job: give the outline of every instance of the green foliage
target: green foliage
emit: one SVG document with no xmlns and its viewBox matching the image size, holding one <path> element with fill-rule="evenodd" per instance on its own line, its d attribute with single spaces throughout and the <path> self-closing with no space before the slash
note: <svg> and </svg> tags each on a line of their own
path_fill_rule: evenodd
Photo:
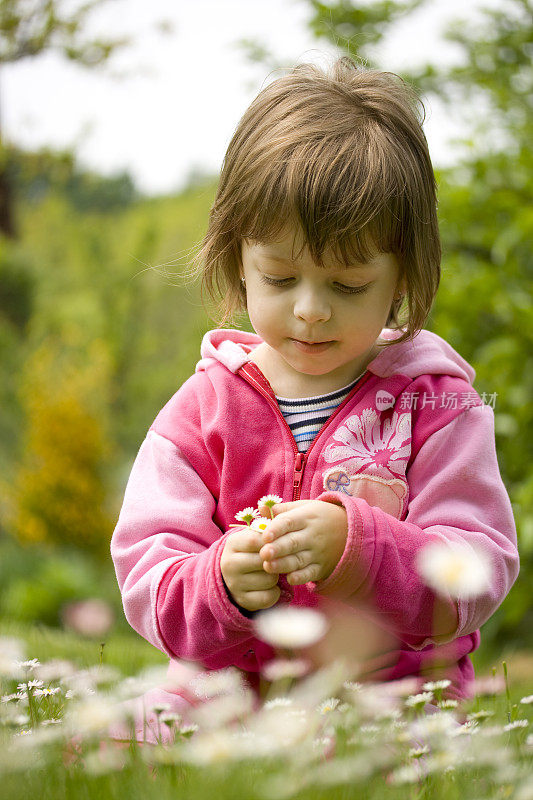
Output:
<svg viewBox="0 0 533 800">
<path fill-rule="evenodd" d="M 86 39 L 81 35 L 86 16 L 105 0 L 88 0 L 80 5 L 67 16 L 64 11 L 64 4 L 58 0 L 49 0 L 45 2 L 29 3 L 22 0 L 0 0 L 0 62 L 11 62 L 38 55 L 45 50 L 57 50 L 65 56 L 86 66 L 95 66 L 105 62 L 118 47 L 128 43 L 128 39 Z"/>
<path fill-rule="evenodd" d="M 69 150 L 56 152 L 46 147 L 34 152 L 24 151 L 12 145 L 6 148 L 9 178 L 15 194 L 19 202 L 35 205 L 51 194 L 60 194 L 78 211 L 106 213 L 130 206 L 138 200 L 139 196 L 131 176 L 126 172 L 109 177 L 105 177 L 80 167 L 73 152 Z"/>
<path fill-rule="evenodd" d="M 7 242 L 0 242 L 0 316 L 3 322 L 11 326 L 19 333 L 24 333 L 26 329 L 33 312 L 35 285 L 31 270 L 24 255 L 20 249 Z"/>
<path fill-rule="evenodd" d="M 58 628 L 61 624 L 61 609 L 68 603 L 94 597 L 95 586 L 100 586 L 99 592 L 101 596 L 101 582 L 96 565 L 80 552 L 63 553 L 59 551 L 40 552 L 39 560 L 32 559 L 32 568 L 29 574 L 15 576 L 11 573 L 5 576 L 5 589 L 0 600 L 0 615 L 26 623 L 41 623 Z M 11 559 L 7 562 L 12 569 L 16 566 Z M 6 573 L 5 564 L 1 572 Z M 16 558 L 20 561 L 20 552 Z"/>
<path fill-rule="evenodd" d="M 424 4 L 428 0 L 378 0 L 370 3 L 341 0 L 326 3 L 319 0 L 307 0 L 314 13 L 309 22 L 309 28 L 316 37 L 331 40 L 347 54 L 356 59 L 361 58 L 370 66 L 371 62 L 367 52 L 369 45 L 377 44 L 382 38 L 387 28 L 397 20 Z"/>
</svg>

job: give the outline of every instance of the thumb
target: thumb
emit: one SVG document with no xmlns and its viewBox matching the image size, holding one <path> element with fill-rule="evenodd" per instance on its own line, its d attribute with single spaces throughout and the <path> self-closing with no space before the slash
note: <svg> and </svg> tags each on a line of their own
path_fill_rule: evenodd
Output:
<svg viewBox="0 0 533 800">
<path fill-rule="evenodd" d="M 270 508 L 265 505 L 260 505 L 258 509 L 261 515 L 270 519 L 272 511 L 272 517 L 276 517 L 278 515 L 308 502 L 307 500 L 298 500 L 298 501 L 278 503 Z"/>
</svg>

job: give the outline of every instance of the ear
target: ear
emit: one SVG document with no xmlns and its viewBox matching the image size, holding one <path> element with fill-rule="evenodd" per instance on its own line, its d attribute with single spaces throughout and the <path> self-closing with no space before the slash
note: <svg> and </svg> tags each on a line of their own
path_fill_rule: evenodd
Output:
<svg viewBox="0 0 533 800">
<path fill-rule="evenodd" d="M 399 281 L 396 287 L 395 295 L 396 297 L 399 293 L 403 296 L 407 294 L 407 282 L 405 276 L 399 280 Z"/>
</svg>

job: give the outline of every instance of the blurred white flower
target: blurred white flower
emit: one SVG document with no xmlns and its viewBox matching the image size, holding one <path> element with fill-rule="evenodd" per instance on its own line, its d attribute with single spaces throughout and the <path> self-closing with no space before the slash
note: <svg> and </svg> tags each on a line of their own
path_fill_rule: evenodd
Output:
<svg viewBox="0 0 533 800">
<path fill-rule="evenodd" d="M 271 699 L 267 701 L 263 705 L 263 709 L 266 710 L 278 707 L 284 707 L 293 706 L 293 699 L 285 696 L 280 696 Z"/>
<path fill-rule="evenodd" d="M 533 695 L 529 695 L 529 696 L 522 697 L 520 700 L 520 703 L 525 704 L 529 704 L 533 703 Z"/>
<path fill-rule="evenodd" d="M 74 664 L 68 661 L 59 659 L 52 659 L 36 667 L 34 671 L 36 676 L 45 682 L 70 676 L 75 674 L 77 670 Z"/>
<path fill-rule="evenodd" d="M 514 796 L 514 800 L 533 800 L 533 780 L 529 777 L 520 785 L 516 789 Z"/>
<path fill-rule="evenodd" d="M 331 697 L 319 703 L 317 710 L 318 713 L 324 715 L 330 713 L 336 709 L 340 702 L 339 698 Z"/>
<path fill-rule="evenodd" d="M 407 676 L 403 678 L 388 682 L 368 682 L 365 686 L 369 689 L 383 695 L 390 697 L 407 697 L 405 696 L 416 694 L 421 685 L 421 679 L 414 676 Z"/>
<path fill-rule="evenodd" d="M 183 744 L 179 751 L 180 760 L 200 766 L 241 760 L 255 757 L 257 753 L 256 744 L 246 731 L 240 731 L 230 732 L 226 729 L 220 729 L 197 734 Z"/>
<path fill-rule="evenodd" d="M 427 691 L 414 695 L 412 695 L 406 698 L 405 703 L 406 707 L 423 707 L 426 703 L 430 703 L 433 698 L 433 694 L 431 691 Z"/>
<path fill-rule="evenodd" d="M 408 753 L 408 758 L 418 759 L 425 755 L 429 754 L 430 750 L 428 746 L 425 745 L 420 747 L 410 749 Z"/>
<path fill-rule="evenodd" d="M 451 699 L 446 699 L 448 700 L 443 700 L 438 702 L 438 706 L 439 708 L 444 710 L 457 708 L 458 704 L 458 701 Z"/>
<path fill-rule="evenodd" d="M 502 693 L 505 689 L 505 683 L 504 678 L 500 675 L 493 676 L 489 676 L 476 678 L 472 683 L 472 690 L 475 696 L 488 696 Z"/>
<path fill-rule="evenodd" d="M 312 666 L 309 661 L 302 659 L 275 659 L 263 665 L 262 673 L 266 680 L 273 682 L 285 678 L 296 678 L 301 677 L 309 672 Z"/>
<path fill-rule="evenodd" d="M 415 761 L 411 764 L 406 766 L 401 766 L 395 769 L 389 776 L 389 782 L 395 785 L 400 785 L 406 783 L 414 783 L 419 781 L 423 778 L 424 774 L 419 761 Z"/>
<path fill-rule="evenodd" d="M 447 679 L 443 680 L 437 681 L 434 682 L 430 681 L 423 684 L 422 689 L 429 691 L 435 691 L 440 689 L 444 689 L 451 685 L 451 681 Z"/>
<path fill-rule="evenodd" d="M 433 541 L 422 547 L 416 555 L 416 566 L 420 575 L 427 585 L 442 595 L 460 599 L 478 596 L 490 587 L 492 578 L 492 564 L 490 558 L 486 552 L 478 546 L 456 541 Z"/>
<path fill-rule="evenodd" d="M 367 720 L 374 720 L 377 716 L 384 718 L 395 713 L 400 706 L 400 698 L 394 693 L 389 693 L 386 684 L 370 683 L 365 685 L 362 690 L 353 694 L 353 701 L 359 713 Z"/>
<path fill-rule="evenodd" d="M 254 619 L 254 626 L 258 637 L 263 641 L 275 647 L 288 648 L 300 648 L 309 646 L 315 643 L 323 637 L 329 625 L 324 615 L 310 608 L 284 605 L 260 611 Z"/>
<path fill-rule="evenodd" d="M 17 663 L 17 666 L 29 671 L 32 671 L 35 667 L 40 666 L 40 661 L 36 658 L 20 662 Z"/>
<path fill-rule="evenodd" d="M 123 769 L 127 762 L 127 755 L 123 752 L 125 751 L 110 747 L 104 751 L 100 746 L 100 749 L 90 752 L 84 756 L 84 769 L 88 774 L 96 776 L 102 775 L 113 772 L 117 772 Z"/>
<path fill-rule="evenodd" d="M 263 708 L 249 718 L 246 723 L 249 730 L 261 744 L 263 753 L 273 755 L 277 753 L 284 754 L 290 748 L 313 736 L 318 730 L 321 722 L 317 714 L 310 710 L 291 700 L 289 705 L 274 702 L 274 701 L 288 698 L 277 698 L 264 704 Z"/>
<path fill-rule="evenodd" d="M 130 699 L 138 695 L 143 694 L 153 689 L 162 687 L 167 677 L 168 668 L 163 666 L 154 666 L 143 669 L 136 676 L 128 676 L 121 681 L 117 686 L 115 690 L 120 698 L 124 700 Z"/>
<path fill-rule="evenodd" d="M 205 699 L 214 697 L 218 695 L 225 695 L 237 693 L 243 690 L 245 686 L 241 672 L 236 667 L 230 667 L 224 669 L 200 672 L 195 675 L 189 680 L 188 685 L 197 697 Z"/>
<path fill-rule="evenodd" d="M 466 735 L 471 735 L 479 733 L 479 728 L 478 724 L 476 720 L 470 720 L 459 726 L 449 734 L 454 737 Z"/>
<path fill-rule="evenodd" d="M 127 713 L 115 699 L 104 694 L 100 694 L 71 704 L 64 718 L 67 729 L 73 734 L 78 734 L 90 736 L 103 732 L 114 722 L 123 721 L 127 718 Z"/>
<path fill-rule="evenodd" d="M 89 696 L 95 693 L 96 688 L 99 684 L 110 683 L 118 680 L 120 676 L 119 671 L 115 668 L 108 665 L 98 665 L 85 669 L 76 671 L 74 674 L 65 675 L 60 679 L 60 683 L 67 688 L 64 696 L 68 699 L 77 696 Z"/>
<path fill-rule="evenodd" d="M 95 598 L 68 604 L 63 607 L 61 614 L 63 623 L 66 627 L 71 629 L 82 635 L 90 637 L 96 637 L 105 635 L 110 629 L 114 621 L 114 614 L 111 608 L 107 603 L 100 599 Z"/>
<path fill-rule="evenodd" d="M 220 728 L 239 718 L 245 717 L 253 711 L 255 699 L 252 689 L 244 689 L 238 692 L 217 696 L 190 709 L 188 713 L 191 721 L 199 726 L 201 730 L 205 731 L 216 728 Z"/>
<path fill-rule="evenodd" d="M 343 688 L 347 689 L 348 691 L 355 692 L 360 692 L 363 688 L 363 684 L 361 683 L 348 680 L 343 683 Z"/>
<path fill-rule="evenodd" d="M 523 720 L 516 720 L 504 726 L 503 730 L 507 732 L 513 730 L 527 728 L 529 724 L 528 720 L 521 719 Z"/>
<path fill-rule="evenodd" d="M 25 652 L 25 644 L 19 639 L 12 637 L 0 637 L 0 675 L 5 675 L 11 678 L 13 670 L 19 669 L 15 665 L 23 660 Z"/>
<path fill-rule="evenodd" d="M 428 743 L 437 746 L 441 746 L 443 742 L 449 744 L 451 734 L 460 727 L 458 722 L 451 713 L 444 711 L 443 712 L 419 717 L 408 725 L 408 737 L 422 744 Z"/>
<path fill-rule="evenodd" d="M 492 716 L 496 713 L 492 710 L 482 709 L 468 714 L 467 715 L 467 721 L 482 721 Z"/>
</svg>

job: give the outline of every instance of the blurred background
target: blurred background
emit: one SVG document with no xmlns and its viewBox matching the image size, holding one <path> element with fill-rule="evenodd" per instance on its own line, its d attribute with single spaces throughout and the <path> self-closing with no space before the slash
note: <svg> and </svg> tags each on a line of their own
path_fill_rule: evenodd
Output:
<svg viewBox="0 0 533 800">
<path fill-rule="evenodd" d="M 347 52 L 367 65 L 396 72 L 418 88 L 426 106 L 425 129 L 437 174 L 443 253 L 442 282 L 427 328 L 446 338 L 476 369 L 475 387 L 494 407 L 499 465 L 515 511 L 522 565 L 520 577 L 498 612 L 484 627 L 475 663 L 483 667 L 505 652 L 526 664 L 533 642 L 533 617 L 529 580 L 533 580 L 533 417 L 532 204 L 533 6 L 530 0 L 364 0 L 194 0 L 85 0 L 0 0 L 0 634 L 18 634 L 39 647 L 93 654 L 100 640 L 112 643 L 129 657 L 123 669 L 166 658 L 131 631 L 125 620 L 109 552 L 110 539 L 134 456 L 156 413 L 194 369 L 203 332 L 218 325 L 212 309 L 203 306 L 198 286 L 183 277 L 205 230 L 224 152 L 240 117 L 259 89 L 299 61 L 324 63 Z"/>
</svg>

